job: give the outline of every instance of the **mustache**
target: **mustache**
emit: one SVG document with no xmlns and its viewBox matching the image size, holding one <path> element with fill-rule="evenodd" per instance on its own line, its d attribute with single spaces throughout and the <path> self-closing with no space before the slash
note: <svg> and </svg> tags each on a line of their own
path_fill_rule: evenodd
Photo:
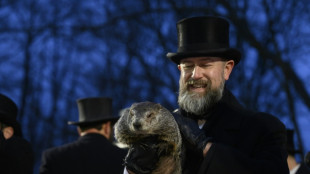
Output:
<svg viewBox="0 0 310 174">
<path fill-rule="evenodd" d="M 198 80 L 190 79 L 185 83 L 188 87 L 188 85 L 207 85 L 208 83 L 208 81 L 204 80 L 200 80 L 202 79 Z"/>
</svg>

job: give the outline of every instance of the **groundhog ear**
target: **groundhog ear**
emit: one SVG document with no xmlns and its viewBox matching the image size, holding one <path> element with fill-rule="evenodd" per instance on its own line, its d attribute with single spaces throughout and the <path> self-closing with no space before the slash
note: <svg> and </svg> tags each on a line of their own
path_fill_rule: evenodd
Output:
<svg viewBox="0 0 310 174">
<path fill-rule="evenodd" d="M 158 103 L 155 105 L 157 109 L 161 109 L 163 107 Z"/>
<path fill-rule="evenodd" d="M 128 114 L 130 110 L 130 108 L 126 108 L 122 109 L 119 113 L 119 115 L 120 117 L 124 115 L 128 115 Z"/>
</svg>

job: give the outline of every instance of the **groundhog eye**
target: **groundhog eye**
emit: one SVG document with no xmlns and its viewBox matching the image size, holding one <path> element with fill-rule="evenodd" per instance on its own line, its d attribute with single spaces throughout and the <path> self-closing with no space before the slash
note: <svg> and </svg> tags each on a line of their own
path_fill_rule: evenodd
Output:
<svg viewBox="0 0 310 174">
<path fill-rule="evenodd" d="M 147 119 L 148 118 L 154 117 L 152 116 L 155 114 L 151 113 L 147 115 Z"/>
</svg>

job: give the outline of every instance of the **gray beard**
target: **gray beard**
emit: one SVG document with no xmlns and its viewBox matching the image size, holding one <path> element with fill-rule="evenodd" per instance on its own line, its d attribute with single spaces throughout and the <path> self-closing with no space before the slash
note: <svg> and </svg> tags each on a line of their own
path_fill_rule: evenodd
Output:
<svg viewBox="0 0 310 174">
<path fill-rule="evenodd" d="M 219 88 L 214 89 L 211 89 L 211 83 L 209 80 L 208 83 L 205 93 L 202 95 L 197 93 L 191 92 L 187 90 L 187 85 L 180 78 L 180 86 L 178 100 L 179 107 L 187 112 L 194 114 L 198 116 L 205 114 L 210 108 L 222 98 L 225 82 L 223 78 Z"/>
</svg>

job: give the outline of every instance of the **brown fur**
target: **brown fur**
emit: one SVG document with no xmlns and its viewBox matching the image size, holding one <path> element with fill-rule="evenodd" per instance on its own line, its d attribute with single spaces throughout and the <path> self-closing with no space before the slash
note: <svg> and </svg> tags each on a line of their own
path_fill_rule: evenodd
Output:
<svg viewBox="0 0 310 174">
<path fill-rule="evenodd" d="M 161 150 L 168 152 L 168 155 L 164 156 L 160 158 L 156 168 L 151 174 L 181 174 L 181 135 L 176 122 L 174 118 L 170 112 L 165 108 L 159 104 L 154 103 L 150 102 L 142 102 L 140 103 L 135 103 L 129 108 L 123 111 L 120 118 L 114 127 L 115 135 L 116 140 L 120 142 L 129 146 L 138 141 L 146 137 L 157 135 L 161 141 L 156 145 Z"/>
</svg>

